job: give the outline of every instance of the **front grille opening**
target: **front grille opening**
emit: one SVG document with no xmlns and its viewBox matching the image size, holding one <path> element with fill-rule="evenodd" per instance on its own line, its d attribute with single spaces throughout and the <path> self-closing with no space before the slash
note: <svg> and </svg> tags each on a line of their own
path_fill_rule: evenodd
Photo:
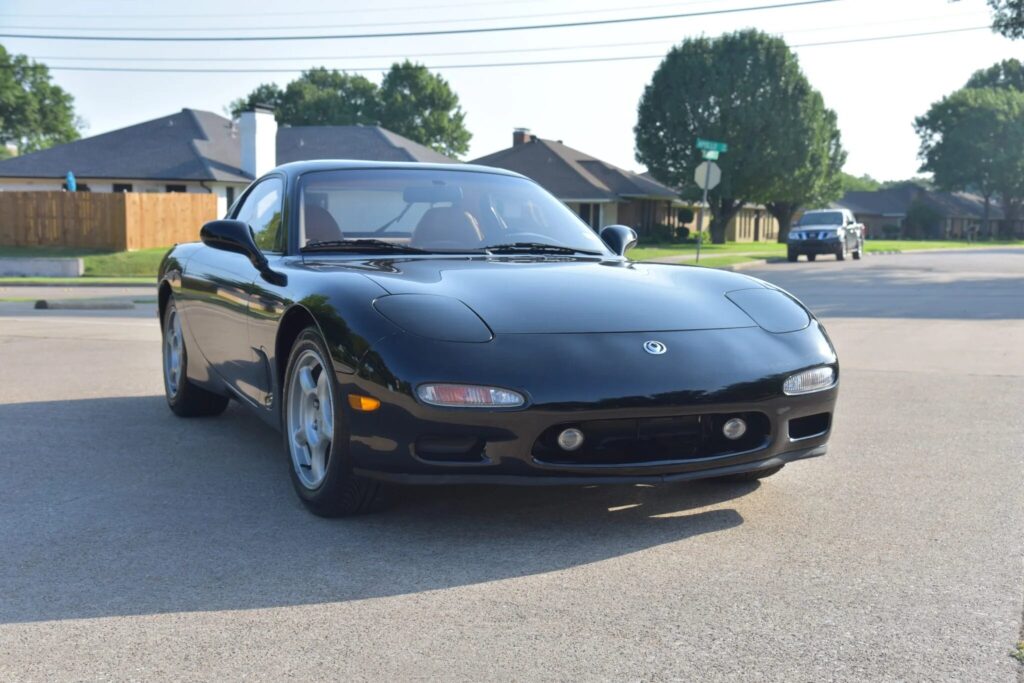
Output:
<svg viewBox="0 0 1024 683">
<path fill-rule="evenodd" d="M 595 420 L 556 425 L 545 430 L 534 444 L 533 455 L 536 461 L 553 464 L 599 464 L 616 465 L 692 459 L 751 450 L 766 446 L 770 436 L 770 422 L 764 413 L 744 413 L 696 415 L 633 419 Z M 557 438 L 562 431 L 572 426 L 584 433 L 584 444 L 576 451 L 566 451 L 558 445 Z M 740 417 L 747 422 L 748 430 L 740 439 L 728 440 L 722 433 L 722 425 L 732 417 Z"/>
<path fill-rule="evenodd" d="M 476 436 L 424 436 L 417 439 L 415 443 L 415 453 L 420 459 L 432 462 L 447 463 L 479 463 L 485 460 L 484 449 L 486 441 Z"/>
<path fill-rule="evenodd" d="M 829 430 L 831 419 L 831 413 L 826 412 L 794 419 L 789 421 L 789 435 L 791 439 L 802 439 L 823 434 Z"/>
</svg>

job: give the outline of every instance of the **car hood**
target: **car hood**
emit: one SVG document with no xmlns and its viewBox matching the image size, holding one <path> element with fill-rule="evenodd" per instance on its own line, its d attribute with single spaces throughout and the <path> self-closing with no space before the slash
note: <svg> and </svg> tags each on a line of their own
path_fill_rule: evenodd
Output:
<svg viewBox="0 0 1024 683">
<path fill-rule="evenodd" d="M 728 291 L 763 287 L 756 280 L 739 275 L 705 268 L 578 259 L 498 258 L 416 259 L 364 262 L 364 274 L 391 294 L 425 294 L 457 298 L 477 313 L 495 334 L 676 331 L 717 329 L 756 326 L 751 318 L 724 296 Z"/>
</svg>

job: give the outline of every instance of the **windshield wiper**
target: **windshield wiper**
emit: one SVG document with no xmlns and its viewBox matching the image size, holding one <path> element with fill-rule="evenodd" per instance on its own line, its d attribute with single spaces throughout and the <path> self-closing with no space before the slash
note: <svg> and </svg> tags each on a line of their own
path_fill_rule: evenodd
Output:
<svg viewBox="0 0 1024 683">
<path fill-rule="evenodd" d="M 511 253 L 539 253 L 570 254 L 603 255 L 599 252 L 580 249 L 544 243 L 534 242 L 515 242 L 513 243 L 501 244 L 484 247 L 487 252 L 494 253 L 500 252 Z"/>
<path fill-rule="evenodd" d="M 425 250 L 410 246 L 391 242 L 384 240 L 367 238 L 363 239 L 331 240 L 309 242 L 299 250 L 303 252 L 312 251 L 355 251 L 378 252 L 407 253 L 430 253 Z"/>
</svg>

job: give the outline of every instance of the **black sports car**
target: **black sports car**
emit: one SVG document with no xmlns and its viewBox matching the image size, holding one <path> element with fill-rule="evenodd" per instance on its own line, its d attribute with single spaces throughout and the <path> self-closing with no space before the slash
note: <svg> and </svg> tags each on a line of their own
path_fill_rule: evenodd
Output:
<svg viewBox="0 0 1024 683">
<path fill-rule="evenodd" d="M 838 366 L 835 350 L 818 321 L 792 296 L 756 278 L 705 268 L 632 262 L 623 256 L 637 239 L 630 227 L 608 225 L 598 236 L 569 209 L 527 178 L 488 167 L 319 161 L 283 165 L 250 185 L 223 219 L 202 226 L 202 242 L 175 246 L 165 257 L 159 272 L 159 311 L 163 332 L 163 370 L 168 404 L 178 416 L 218 415 L 232 397 L 283 432 L 296 492 L 315 514 L 342 515 L 367 510 L 381 482 L 550 484 L 649 483 L 712 477 L 764 478 L 794 460 L 825 454 L 837 392 Z"/>
</svg>

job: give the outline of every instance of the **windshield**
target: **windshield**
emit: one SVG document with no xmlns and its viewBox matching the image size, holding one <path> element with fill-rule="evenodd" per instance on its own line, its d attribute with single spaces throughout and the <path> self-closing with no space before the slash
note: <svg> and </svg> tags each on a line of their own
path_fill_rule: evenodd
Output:
<svg viewBox="0 0 1024 683">
<path fill-rule="evenodd" d="M 357 169 L 307 173 L 300 180 L 300 243 L 304 248 L 333 247 L 355 250 L 378 250 L 391 244 L 406 251 L 449 252 L 485 251 L 489 248 L 515 248 L 543 251 L 546 246 L 610 256 L 610 252 L 596 233 L 563 204 L 533 182 L 518 177 L 470 171 L 423 169 Z"/>
<path fill-rule="evenodd" d="M 843 224 L 843 214 L 839 211 L 824 211 L 820 212 L 812 212 L 806 213 L 800 218 L 798 226 L 807 226 L 812 225 L 817 226 L 821 225 L 836 226 Z"/>
</svg>

